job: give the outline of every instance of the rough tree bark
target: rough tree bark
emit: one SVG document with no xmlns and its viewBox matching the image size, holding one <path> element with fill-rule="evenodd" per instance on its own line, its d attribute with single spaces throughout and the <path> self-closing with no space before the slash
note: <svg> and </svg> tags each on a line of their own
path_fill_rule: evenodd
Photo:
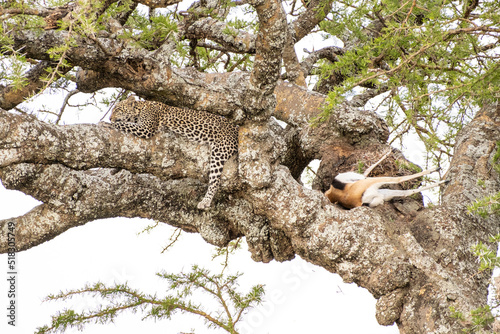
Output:
<svg viewBox="0 0 500 334">
<path fill-rule="evenodd" d="M 285 14 L 279 0 L 249 1 L 258 12 L 260 28 L 258 36 L 244 35 L 231 39 L 222 33 L 225 28 L 203 17 L 184 26 L 179 33 L 192 38 L 202 35 L 231 48 L 232 52 L 256 53 L 253 71 L 218 74 L 201 73 L 192 68 L 175 68 L 167 61 L 174 48 L 167 42 L 155 52 L 141 49 L 109 36 L 98 37 L 99 42 L 76 36 L 76 46 L 68 50 L 67 57 L 72 67 L 77 68 L 76 84 L 81 92 L 92 92 L 104 87 L 120 87 L 133 91 L 141 97 L 224 115 L 240 125 L 239 155 L 226 165 L 221 187 L 209 211 L 199 211 L 195 206 L 207 189 L 208 148 L 165 132 L 145 141 L 92 123 L 62 126 L 45 123 L 33 117 L 7 111 L 29 94 L 28 89 L 18 91 L 16 96 L 6 87 L 0 88 L 0 177 L 5 188 L 19 190 L 40 200 L 41 204 L 23 216 L 0 221 L 0 252 L 7 252 L 7 222 L 16 221 L 16 242 L 19 250 L 25 250 L 52 239 L 70 228 L 101 218 L 116 217 L 140 217 L 154 219 L 201 235 L 209 243 L 222 247 L 238 236 L 246 236 L 252 259 L 263 262 L 289 260 L 297 255 L 367 289 L 378 299 L 376 318 L 382 326 L 397 323 L 401 333 L 455 333 L 466 325 L 450 318 L 449 306 L 467 312 L 485 303 L 490 273 L 477 273 L 478 265 L 469 250 L 472 245 L 500 232 L 498 218 L 483 219 L 467 214 L 466 207 L 473 200 L 500 190 L 500 177 L 491 167 L 496 143 L 500 138 L 500 107 L 496 101 L 486 103 L 474 119 L 458 136 L 454 157 L 447 175 L 451 182 L 443 191 L 443 205 L 425 209 L 416 199 L 402 200 L 373 209 L 365 207 L 346 210 L 329 202 L 322 193 L 337 172 L 352 169 L 357 161 L 374 162 L 387 150 L 388 127 L 375 113 L 363 109 L 364 103 L 378 92 L 370 90 L 338 106 L 329 120 L 315 127 L 310 126 L 310 119 L 319 113 L 326 96 L 279 79 L 283 46 L 290 42 L 282 32 L 287 29 L 296 42 L 314 27 L 303 23 L 306 16 L 301 16 L 287 28 Z M 65 41 L 68 31 L 48 30 L 39 33 L 24 31 L 12 32 L 16 47 L 22 47 L 27 57 L 41 61 L 38 67 L 50 66 L 46 50 Z M 304 168 L 313 158 L 322 160 L 312 191 L 297 181 Z M 374 172 L 394 174 L 394 158 L 405 158 L 398 152 Z M 283 130 L 271 116 L 289 125 Z M 30 90 L 40 89 L 36 77 Z M 174 1 L 156 1 L 157 6 Z M 340 50 L 329 50 L 330 57 Z"/>
</svg>

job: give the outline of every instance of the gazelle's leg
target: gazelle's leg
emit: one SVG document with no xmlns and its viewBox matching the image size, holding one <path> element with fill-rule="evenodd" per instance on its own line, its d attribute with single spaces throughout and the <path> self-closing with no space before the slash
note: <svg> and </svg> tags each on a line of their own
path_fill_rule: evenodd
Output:
<svg viewBox="0 0 500 334">
<path fill-rule="evenodd" d="M 406 176 L 398 177 L 395 178 L 398 179 L 400 180 L 396 182 L 399 183 L 413 179 L 429 174 L 436 171 L 440 170 L 439 166 L 438 168 L 435 168 L 423 171 L 422 172 Z"/>
<path fill-rule="evenodd" d="M 378 161 L 373 165 L 368 168 L 363 174 L 366 178 L 368 176 L 371 171 L 383 161 L 391 154 L 392 150 L 391 147 L 388 152 Z"/>
<path fill-rule="evenodd" d="M 428 170 L 422 172 L 411 175 L 396 177 L 371 177 L 364 179 L 358 181 L 352 184 L 351 191 L 361 196 L 364 192 L 370 188 L 373 189 L 377 189 L 386 184 L 397 184 L 406 181 L 414 179 L 431 173 L 438 170 L 440 168 L 436 168 Z"/>
<path fill-rule="evenodd" d="M 435 168 L 411 175 L 398 177 L 372 177 L 364 179 L 354 183 L 350 188 L 351 196 L 360 199 L 362 203 L 368 204 L 371 206 L 375 206 L 380 204 L 383 202 L 386 191 L 381 192 L 381 187 L 386 184 L 396 184 L 423 176 L 432 173 L 440 168 Z M 399 196 L 408 196 L 409 194 L 404 193 L 405 191 L 394 190 L 394 195 L 388 197 L 388 199 Z M 387 194 L 391 194 L 390 190 Z"/>
<path fill-rule="evenodd" d="M 406 197 L 423 191 L 440 185 L 449 182 L 449 180 L 444 180 L 433 184 L 416 189 L 404 190 L 381 189 L 378 189 L 378 193 L 382 194 L 385 202 L 395 197 Z"/>
</svg>

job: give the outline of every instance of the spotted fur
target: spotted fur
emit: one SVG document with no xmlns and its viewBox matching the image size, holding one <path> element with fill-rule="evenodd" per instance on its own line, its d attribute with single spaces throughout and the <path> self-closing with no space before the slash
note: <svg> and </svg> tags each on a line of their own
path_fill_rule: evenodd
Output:
<svg viewBox="0 0 500 334">
<path fill-rule="evenodd" d="M 168 106 L 162 103 L 154 101 L 136 101 L 132 96 L 125 100 L 118 103 L 113 110 L 110 119 L 112 126 L 117 129 L 132 134 L 141 138 L 151 138 L 160 127 L 164 127 L 191 140 L 210 144 L 210 159 L 209 186 L 207 192 L 202 200 L 198 205 L 199 210 L 208 208 L 219 186 L 221 176 L 225 162 L 238 152 L 238 126 L 232 123 L 224 117 L 206 112 Z"/>
</svg>

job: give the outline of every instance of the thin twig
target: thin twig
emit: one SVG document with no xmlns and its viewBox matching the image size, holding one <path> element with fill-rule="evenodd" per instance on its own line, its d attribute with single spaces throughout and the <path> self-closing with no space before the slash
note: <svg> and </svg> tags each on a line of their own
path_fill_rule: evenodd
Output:
<svg viewBox="0 0 500 334">
<path fill-rule="evenodd" d="M 170 241 L 170 242 L 166 247 L 165 246 L 161 252 L 162 253 L 163 253 L 176 243 L 177 241 L 180 236 L 182 232 L 182 229 L 180 228 L 176 228 L 172 234 L 169 239 Z M 175 238 L 174 236 L 175 234 Z"/>
<path fill-rule="evenodd" d="M 60 121 L 62 117 L 63 112 L 64 112 L 70 98 L 74 95 L 80 92 L 78 89 L 75 89 L 68 93 L 64 99 L 62 106 L 58 114 L 57 120 L 56 120 L 55 124 L 59 124 Z"/>
</svg>

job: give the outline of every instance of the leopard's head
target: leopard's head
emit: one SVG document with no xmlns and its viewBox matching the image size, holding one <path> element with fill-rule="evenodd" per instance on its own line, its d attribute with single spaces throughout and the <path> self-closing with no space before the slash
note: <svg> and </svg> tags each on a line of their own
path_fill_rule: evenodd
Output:
<svg viewBox="0 0 500 334">
<path fill-rule="evenodd" d="M 140 108 L 137 108 L 136 104 L 137 102 L 133 96 L 131 96 L 126 99 L 117 103 L 115 107 L 113 108 L 112 113 L 110 117 L 110 121 L 114 123 L 115 122 L 132 122 L 137 123 L 140 112 Z"/>
</svg>

